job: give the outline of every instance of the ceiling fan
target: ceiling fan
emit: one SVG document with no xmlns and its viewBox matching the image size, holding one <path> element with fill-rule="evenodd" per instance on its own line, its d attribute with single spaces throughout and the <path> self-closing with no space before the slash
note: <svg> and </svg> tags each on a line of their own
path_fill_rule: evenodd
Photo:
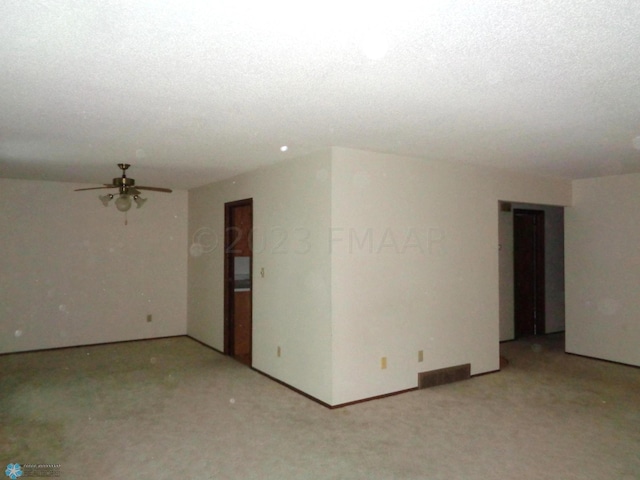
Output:
<svg viewBox="0 0 640 480">
<path fill-rule="evenodd" d="M 116 194 L 109 194 L 98 196 L 105 208 L 116 195 L 119 195 L 115 201 L 116 208 L 120 211 L 125 212 L 131 208 L 133 199 L 139 209 L 145 203 L 147 199 L 141 197 L 141 190 L 153 191 L 171 193 L 171 189 L 159 187 L 139 186 L 135 186 L 135 179 L 126 177 L 126 171 L 131 164 L 119 163 L 118 166 L 122 171 L 122 175 L 113 179 L 111 184 L 103 184 L 103 186 L 76 189 L 75 191 L 79 191 L 116 188 L 120 191 Z"/>
</svg>

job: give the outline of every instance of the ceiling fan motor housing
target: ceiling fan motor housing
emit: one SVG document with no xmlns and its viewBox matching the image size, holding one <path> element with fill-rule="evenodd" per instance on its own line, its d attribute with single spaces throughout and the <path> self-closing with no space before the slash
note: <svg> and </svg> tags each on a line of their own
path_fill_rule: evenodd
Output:
<svg viewBox="0 0 640 480">
<path fill-rule="evenodd" d="M 126 178 L 126 170 L 131 166 L 128 164 L 117 164 L 122 171 L 122 177 L 117 177 L 113 179 L 113 187 L 119 187 L 120 194 L 125 194 L 128 192 L 129 188 L 135 186 L 135 180 L 131 178 Z"/>
<path fill-rule="evenodd" d="M 113 185 L 117 187 L 131 187 L 135 185 L 135 180 L 131 178 L 123 177 L 117 177 L 113 179 Z"/>
</svg>

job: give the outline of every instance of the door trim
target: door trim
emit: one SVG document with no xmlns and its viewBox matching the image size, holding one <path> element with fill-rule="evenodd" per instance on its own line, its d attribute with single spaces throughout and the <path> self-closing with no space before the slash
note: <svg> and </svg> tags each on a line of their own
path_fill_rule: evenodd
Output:
<svg viewBox="0 0 640 480">
<path fill-rule="evenodd" d="M 232 239 L 233 225 L 232 216 L 232 212 L 235 207 L 249 206 L 251 208 L 252 222 L 249 240 L 251 246 L 251 238 L 253 226 L 253 199 L 249 198 L 236 201 L 228 202 L 224 204 L 225 211 L 224 252 L 224 336 L 224 348 L 223 353 L 230 356 L 234 355 L 233 301 L 232 297 L 234 293 L 233 282 L 233 251 L 229 249 Z M 253 266 L 253 256 L 251 253 L 250 267 L 252 272 Z M 251 306 L 253 303 L 253 286 L 251 289 Z"/>
</svg>

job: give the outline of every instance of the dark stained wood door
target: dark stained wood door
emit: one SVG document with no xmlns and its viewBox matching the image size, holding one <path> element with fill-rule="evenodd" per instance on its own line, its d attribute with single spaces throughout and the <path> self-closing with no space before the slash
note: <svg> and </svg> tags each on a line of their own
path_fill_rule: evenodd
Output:
<svg viewBox="0 0 640 480">
<path fill-rule="evenodd" d="M 252 359 L 252 247 L 252 200 L 248 199 L 225 204 L 225 353 L 250 366 Z"/>
<path fill-rule="evenodd" d="M 515 338 L 545 333 L 545 281 L 544 258 L 544 210 L 533 210 L 515 209 L 513 226 L 514 256 L 514 322 Z"/>
</svg>

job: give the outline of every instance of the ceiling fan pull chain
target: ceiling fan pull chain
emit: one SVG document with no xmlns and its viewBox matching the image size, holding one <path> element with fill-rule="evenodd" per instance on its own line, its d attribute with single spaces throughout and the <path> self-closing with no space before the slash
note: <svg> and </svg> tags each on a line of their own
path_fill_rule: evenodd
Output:
<svg viewBox="0 0 640 480">
<path fill-rule="evenodd" d="M 124 223 L 126 227 L 128 224 L 128 212 L 125 212 L 125 221 Z"/>
</svg>

